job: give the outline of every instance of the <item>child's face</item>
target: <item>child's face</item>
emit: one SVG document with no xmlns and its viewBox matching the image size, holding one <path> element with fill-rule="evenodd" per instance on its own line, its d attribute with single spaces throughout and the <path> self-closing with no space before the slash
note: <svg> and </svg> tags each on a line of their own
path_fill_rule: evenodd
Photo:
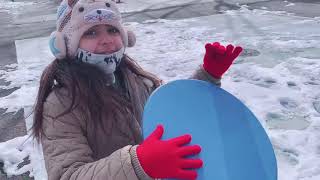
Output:
<svg viewBox="0 0 320 180">
<path fill-rule="evenodd" d="M 79 44 L 79 48 L 83 49 L 96 54 L 109 54 L 117 51 L 123 47 L 123 45 L 120 33 L 117 29 L 112 26 L 108 25 L 96 25 L 85 32 L 81 38 Z"/>
</svg>

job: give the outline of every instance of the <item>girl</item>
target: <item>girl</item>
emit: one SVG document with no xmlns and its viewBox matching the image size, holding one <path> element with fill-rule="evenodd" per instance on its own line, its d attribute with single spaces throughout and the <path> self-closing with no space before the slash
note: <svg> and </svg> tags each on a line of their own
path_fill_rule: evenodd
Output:
<svg viewBox="0 0 320 180">
<path fill-rule="evenodd" d="M 63 0 L 58 10 L 57 30 L 52 33 L 50 40 L 50 49 L 56 58 L 44 71 L 42 75 L 36 104 L 33 128 L 33 133 L 36 139 L 42 143 L 47 172 L 49 180 L 69 180 L 80 179 L 87 180 L 91 179 L 98 180 L 137 180 L 165 178 L 196 179 L 197 175 L 195 169 L 201 168 L 203 160 L 187 158 L 189 156 L 199 154 L 202 149 L 197 145 L 188 145 L 191 141 L 191 135 L 182 135 L 165 141 L 161 140 L 164 130 L 160 124 L 153 133 L 143 141 L 141 132 L 143 107 L 150 93 L 163 83 L 157 77 L 145 71 L 132 59 L 124 53 L 126 48 L 134 46 L 135 38 L 133 32 L 127 30 L 122 26 L 120 13 L 112 1 L 100 0 Z M 196 71 L 193 78 L 205 80 L 220 86 L 220 80 L 222 75 L 229 67 L 242 50 L 239 46 L 235 48 L 231 45 L 226 48 L 217 43 L 206 44 L 206 53 L 203 66 Z"/>
</svg>

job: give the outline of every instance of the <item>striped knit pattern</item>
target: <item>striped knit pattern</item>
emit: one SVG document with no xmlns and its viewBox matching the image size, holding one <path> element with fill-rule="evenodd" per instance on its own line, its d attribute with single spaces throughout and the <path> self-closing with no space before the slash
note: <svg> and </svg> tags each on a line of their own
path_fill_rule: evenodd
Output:
<svg viewBox="0 0 320 180">
<path fill-rule="evenodd" d="M 58 31 L 61 32 L 62 32 L 62 31 L 66 24 L 70 21 L 72 12 L 71 10 L 63 19 L 61 23 L 59 24 Z"/>
</svg>

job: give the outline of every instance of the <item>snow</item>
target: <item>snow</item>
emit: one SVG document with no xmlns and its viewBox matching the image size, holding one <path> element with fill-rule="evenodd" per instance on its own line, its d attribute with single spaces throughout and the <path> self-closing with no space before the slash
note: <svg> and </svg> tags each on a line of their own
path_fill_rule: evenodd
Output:
<svg viewBox="0 0 320 180">
<path fill-rule="evenodd" d="M 127 49 L 128 54 L 137 59 L 144 68 L 156 74 L 166 81 L 189 77 L 201 62 L 204 54 L 204 43 L 218 41 L 225 45 L 229 43 L 243 46 L 245 50 L 222 79 L 222 87 L 237 97 L 249 107 L 258 118 L 268 134 L 275 149 L 278 164 L 279 180 L 320 180 L 320 174 L 320 80 L 320 19 L 299 17 L 282 12 L 271 12 L 264 10 L 249 10 L 243 6 L 239 11 L 228 11 L 223 14 L 180 20 L 152 20 L 141 23 L 126 23 L 137 35 L 137 43 L 135 47 Z M 0 108 L 8 108 L 8 112 L 24 107 L 30 109 L 35 101 L 40 75 L 45 66 L 53 59 L 48 47 L 48 37 L 16 41 L 18 64 L 11 66 L 11 71 L 0 71 L 2 78 L 12 82 L 7 88 L 14 87 L 22 87 L 7 97 L 0 98 Z M 46 178 L 42 157 L 38 146 L 34 148 L 34 143 L 30 141 L 24 144 L 22 152 L 15 150 L 27 137 L 21 137 L 0 144 L 0 159 L 6 159 L 6 169 L 12 174 L 20 174 L 12 168 L 29 153 L 32 165 L 28 166 L 37 180 Z M 28 129 L 30 128 L 32 117 L 28 117 L 27 122 Z M 8 150 L 7 154 L 4 154 L 3 148 Z"/>
<path fill-rule="evenodd" d="M 292 3 L 290 3 L 286 5 L 286 7 L 290 6 L 294 6 L 296 4 Z"/>
<path fill-rule="evenodd" d="M 152 0 L 148 1 L 140 0 L 122 0 L 120 1 L 125 3 L 119 3 L 118 5 L 120 12 L 126 13 L 133 12 L 137 12 L 142 11 L 148 9 L 148 10 L 153 9 L 160 9 L 182 5 L 191 4 L 197 4 L 201 3 L 212 2 L 212 0 Z M 264 0 L 230 0 L 226 1 L 217 1 L 217 3 L 230 4 L 232 4 L 239 5 L 266 1 Z"/>
<path fill-rule="evenodd" d="M 26 139 L 26 137 L 18 137 L 1 144 L 0 145 L 0 156 L 2 160 L 4 163 L 4 168 L 6 172 L 7 172 L 9 176 L 13 174 L 17 170 L 16 168 L 18 164 L 19 163 L 20 163 L 22 159 L 26 157 L 31 153 L 30 148 L 27 149 L 29 150 L 24 149 L 21 151 L 22 148 L 20 146 Z M 12 156 L 13 153 L 16 156 Z"/>
<path fill-rule="evenodd" d="M 44 165 L 43 155 L 42 151 L 38 150 L 42 149 L 40 144 L 35 143 L 30 135 L 24 135 L 26 136 L 18 137 L 0 144 L 0 158 L 4 163 L 4 170 L 8 177 L 25 173 L 29 171 L 31 176 L 32 176 L 37 180 L 43 180 L 47 179 L 46 177 L 46 173 Z M 19 169 L 16 167 L 22 162 L 24 158 L 29 157 L 31 163 L 26 165 Z"/>
<path fill-rule="evenodd" d="M 19 11 L 22 11 L 24 7 L 24 6 L 28 5 L 32 5 L 36 3 L 32 2 L 13 2 L 10 0 L 0 0 L 0 12 L 4 11 L 5 12 L 13 14 L 19 14 Z"/>
<path fill-rule="evenodd" d="M 175 6 L 186 4 L 190 4 L 198 3 L 209 2 L 212 0 L 201 0 L 197 1 L 191 0 L 154 0 L 150 1 L 136 0 L 131 0 L 125 1 L 127 0 L 121 0 L 121 2 L 126 2 L 124 3 L 119 3 L 118 5 L 120 12 L 126 13 L 133 12 L 137 12 L 142 11 L 148 9 L 158 9 Z"/>
<path fill-rule="evenodd" d="M 197 4 L 201 3 L 212 2 L 212 0 L 196 0 L 198 1 L 192 0 L 151 0 L 147 1 L 141 0 L 119 0 L 122 2 L 117 4 L 119 8 L 120 12 L 125 13 L 136 12 L 145 11 L 143 10 L 161 9 L 178 6 L 189 4 Z M 38 0 L 29 0 L 32 2 L 13 2 L 10 0 L 0 0 L 0 11 L 1 13 L 1 9 L 9 13 L 15 14 L 19 14 L 19 11 L 23 10 L 22 8 L 27 5 L 31 5 L 41 2 Z M 221 1 L 216 3 L 234 4 L 239 5 L 266 1 L 264 0 L 229 0 L 225 2 Z M 37 21 L 38 21 L 39 18 L 44 21 L 51 20 L 55 19 L 55 14 L 51 14 L 43 17 L 31 17 L 24 20 Z M 21 22 L 18 19 L 17 23 Z"/>
</svg>

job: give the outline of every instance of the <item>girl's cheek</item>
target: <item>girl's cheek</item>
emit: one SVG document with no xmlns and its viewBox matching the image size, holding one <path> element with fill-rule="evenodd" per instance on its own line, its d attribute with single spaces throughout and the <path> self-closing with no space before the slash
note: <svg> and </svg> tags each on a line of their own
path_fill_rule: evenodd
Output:
<svg viewBox="0 0 320 180">
<path fill-rule="evenodd" d="M 79 46 L 80 48 L 91 52 L 95 52 L 94 51 L 96 47 L 96 39 L 89 39 L 83 38 L 85 39 L 81 39 Z"/>
<path fill-rule="evenodd" d="M 119 38 L 118 36 L 116 40 L 117 44 L 117 48 L 119 49 L 123 47 L 123 43 L 120 35 Z"/>
</svg>

